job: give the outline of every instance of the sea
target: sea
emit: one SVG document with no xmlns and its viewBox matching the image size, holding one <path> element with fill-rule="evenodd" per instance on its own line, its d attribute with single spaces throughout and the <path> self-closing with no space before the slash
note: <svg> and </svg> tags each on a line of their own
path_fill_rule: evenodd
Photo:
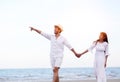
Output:
<svg viewBox="0 0 120 82">
<path fill-rule="evenodd" d="M 43 80 L 41 81 L 46 80 L 44 81 L 48 80 L 48 81 L 52 80 L 53 76 L 53 73 L 51 68 L 29 68 L 25 69 L 0 69 L 0 81 L 9 80 L 7 81 L 12 80 Z M 94 70 L 93 68 L 61 68 L 59 72 L 59 78 L 62 80 L 84 80 L 95 79 Z M 120 79 L 120 67 L 110 67 L 106 68 L 106 71 L 107 79 Z"/>
</svg>

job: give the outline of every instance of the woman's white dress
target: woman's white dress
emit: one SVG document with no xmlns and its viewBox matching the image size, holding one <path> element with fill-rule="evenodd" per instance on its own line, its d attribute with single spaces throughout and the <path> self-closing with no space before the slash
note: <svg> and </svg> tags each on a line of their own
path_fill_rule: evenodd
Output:
<svg viewBox="0 0 120 82">
<path fill-rule="evenodd" d="M 108 55 L 109 55 L 108 50 L 108 43 L 106 42 L 101 43 L 99 42 L 96 43 L 95 41 L 90 47 L 88 50 L 91 51 L 95 48 L 96 49 L 95 54 L 95 59 L 94 63 L 95 73 L 97 80 L 97 82 L 106 82 L 106 76 L 104 64 L 105 64 L 105 56 Z"/>
</svg>

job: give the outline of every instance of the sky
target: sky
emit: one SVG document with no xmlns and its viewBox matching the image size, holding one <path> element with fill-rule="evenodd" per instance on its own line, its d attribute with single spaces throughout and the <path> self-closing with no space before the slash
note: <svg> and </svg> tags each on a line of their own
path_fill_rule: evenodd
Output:
<svg viewBox="0 0 120 82">
<path fill-rule="evenodd" d="M 35 32 L 31 32 L 29 28 L 29 26 L 36 27 L 34 28 L 39 29 L 47 33 L 54 34 L 54 25 L 56 24 L 60 24 L 62 25 L 64 30 L 61 34 L 65 37 L 77 52 L 80 53 L 87 49 L 92 43 L 94 41 L 99 38 L 99 33 L 103 31 L 107 33 L 108 34 L 109 44 L 109 51 L 110 55 L 108 59 L 107 66 L 110 67 L 120 67 L 120 62 L 119 64 L 120 58 L 120 48 L 119 44 L 120 40 L 119 36 L 120 34 L 120 0 L 0 0 L 0 69 L 13 68 L 51 68 L 49 55 L 50 49 L 50 41 L 43 37 L 39 34 Z M 70 67 L 93 67 L 94 55 L 89 52 L 85 55 L 80 58 L 76 58 L 74 54 L 67 48 L 65 46 L 63 62 L 62 62 L 61 68 Z"/>
</svg>

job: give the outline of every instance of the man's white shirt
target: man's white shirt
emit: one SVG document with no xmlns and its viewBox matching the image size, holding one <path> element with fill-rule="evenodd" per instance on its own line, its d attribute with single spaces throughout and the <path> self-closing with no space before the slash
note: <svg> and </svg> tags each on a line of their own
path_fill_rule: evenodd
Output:
<svg viewBox="0 0 120 82">
<path fill-rule="evenodd" d="M 42 33 L 40 34 L 46 38 L 51 41 L 50 55 L 50 56 L 55 57 L 63 57 L 64 47 L 64 45 L 70 49 L 71 51 L 72 47 L 64 37 L 60 35 L 57 39 L 55 36 L 55 35 L 48 34 L 43 32 L 41 32 Z"/>
</svg>

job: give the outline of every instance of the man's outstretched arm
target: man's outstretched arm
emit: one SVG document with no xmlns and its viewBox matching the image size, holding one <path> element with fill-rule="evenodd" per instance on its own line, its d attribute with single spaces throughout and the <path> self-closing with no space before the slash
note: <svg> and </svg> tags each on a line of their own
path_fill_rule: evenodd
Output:
<svg viewBox="0 0 120 82">
<path fill-rule="evenodd" d="M 30 27 L 31 32 L 32 31 L 35 31 L 40 34 L 41 34 L 41 30 L 36 29 L 32 27 Z"/>
<path fill-rule="evenodd" d="M 49 40 L 50 40 L 51 36 L 50 34 L 45 33 L 40 30 L 36 29 L 32 27 L 29 28 L 31 29 L 29 30 L 34 31 L 40 34 Z"/>
</svg>

